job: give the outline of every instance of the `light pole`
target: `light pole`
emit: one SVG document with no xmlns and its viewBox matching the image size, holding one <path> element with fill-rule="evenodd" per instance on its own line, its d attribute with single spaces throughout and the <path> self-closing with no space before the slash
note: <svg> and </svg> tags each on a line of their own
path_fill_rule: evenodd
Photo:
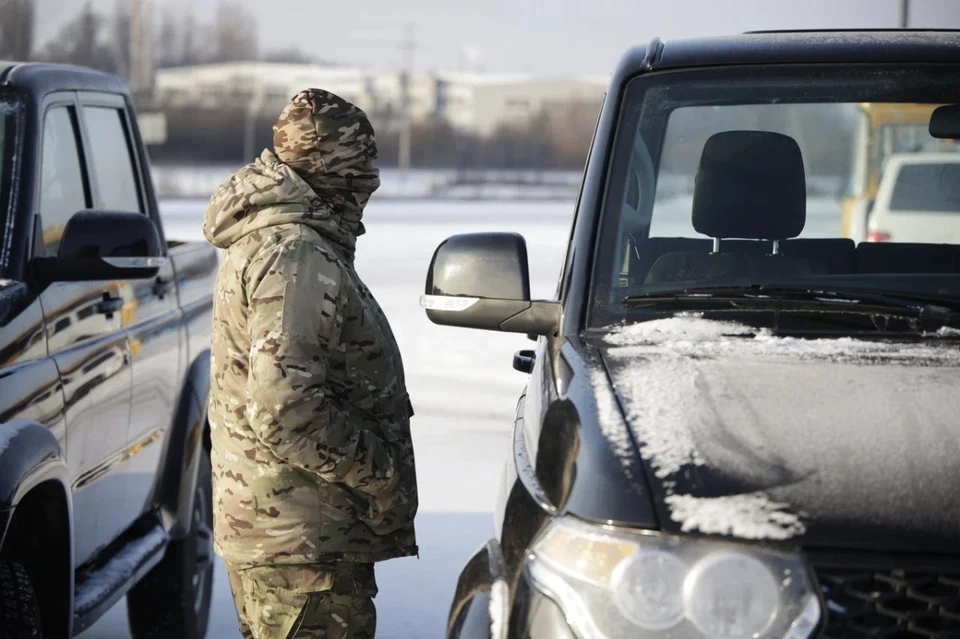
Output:
<svg viewBox="0 0 960 639">
<path fill-rule="evenodd" d="M 413 54 L 416 46 L 413 37 L 413 26 L 408 23 L 405 27 L 404 32 L 405 36 L 400 45 L 403 59 L 401 75 L 401 125 L 399 133 L 399 153 L 398 162 L 400 186 L 401 191 L 405 190 L 407 173 L 410 166 L 410 160 L 412 129 L 410 110 L 411 99 L 410 94 L 410 85 L 412 81 L 413 65 Z"/>
<path fill-rule="evenodd" d="M 255 159 L 256 123 L 264 101 L 264 88 L 262 83 L 259 79 L 255 77 L 253 91 L 248 106 L 246 116 L 244 140 L 244 163 L 251 162 Z"/>
<path fill-rule="evenodd" d="M 909 10 L 910 0 L 901 0 L 900 5 L 900 28 L 905 29 L 909 28 Z"/>
</svg>

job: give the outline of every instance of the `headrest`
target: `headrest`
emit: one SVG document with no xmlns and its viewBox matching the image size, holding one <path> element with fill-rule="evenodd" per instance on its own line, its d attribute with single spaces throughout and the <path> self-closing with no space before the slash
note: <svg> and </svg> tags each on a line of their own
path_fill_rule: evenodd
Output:
<svg viewBox="0 0 960 639">
<path fill-rule="evenodd" d="M 793 138 L 778 133 L 754 131 L 726 131 L 711 136 L 705 144 L 696 178 L 693 205 L 693 225 L 697 232 L 716 238 L 737 238 L 775 240 L 797 237 L 805 225 L 806 191 L 804 168 L 800 148 Z"/>
</svg>

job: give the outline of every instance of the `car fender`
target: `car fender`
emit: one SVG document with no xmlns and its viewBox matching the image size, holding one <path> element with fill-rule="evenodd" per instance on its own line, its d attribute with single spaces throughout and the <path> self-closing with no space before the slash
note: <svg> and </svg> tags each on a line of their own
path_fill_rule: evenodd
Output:
<svg viewBox="0 0 960 639">
<path fill-rule="evenodd" d="M 48 427 L 31 420 L 15 419 L 0 425 L 0 510 L 13 508 L 34 487 L 48 480 L 55 480 L 63 486 L 69 495 L 69 478 L 63 452 L 56 438 Z"/>
<path fill-rule="evenodd" d="M 502 554 L 497 539 L 491 539 L 478 549 L 466 564 L 459 577 L 448 621 L 446 639 L 506 639 L 507 635 L 510 606 L 510 596 Z"/>
<path fill-rule="evenodd" d="M 51 495 L 50 489 L 62 494 L 64 524 L 51 531 L 63 542 L 63 546 L 42 557 L 24 557 L 21 561 L 36 565 L 48 562 L 53 571 L 46 573 L 45 590 L 37 592 L 38 597 L 43 593 L 47 594 L 49 607 L 45 612 L 45 621 L 58 637 L 61 630 L 69 634 L 71 630 L 74 581 L 71 552 L 73 535 L 72 504 L 69 476 L 63 452 L 56 438 L 47 426 L 32 420 L 16 419 L 0 424 L 0 548 L 6 547 L 15 557 L 19 549 L 17 545 L 24 535 L 37 535 L 30 527 L 39 523 L 32 520 L 11 526 L 11 522 L 15 522 L 18 509 L 30 509 L 28 496 L 37 495 L 40 499 Z"/>
<path fill-rule="evenodd" d="M 204 350 L 197 356 L 190 366 L 180 394 L 171 424 L 167 447 L 160 465 L 162 478 L 155 501 L 159 506 L 163 525 L 172 539 L 180 539 L 190 530 L 194 494 L 201 448 L 208 437 L 206 416 L 210 374 L 210 350 Z"/>
</svg>

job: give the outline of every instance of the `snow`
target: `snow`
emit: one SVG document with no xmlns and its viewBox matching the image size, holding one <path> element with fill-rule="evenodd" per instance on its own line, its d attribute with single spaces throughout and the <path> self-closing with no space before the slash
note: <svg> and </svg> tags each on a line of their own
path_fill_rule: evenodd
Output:
<svg viewBox="0 0 960 639">
<path fill-rule="evenodd" d="M 640 469 L 629 430 L 624 422 L 618 401 L 611 389 L 606 375 L 602 372 L 595 369 L 591 374 L 591 385 L 598 412 L 598 422 L 601 432 L 622 469 L 625 475 L 631 482 L 638 483 L 642 482 Z"/>
<path fill-rule="evenodd" d="M 766 329 L 756 329 L 735 323 L 702 319 L 698 314 L 680 314 L 674 317 L 613 328 L 604 341 L 616 347 L 611 354 L 625 358 L 638 353 L 655 353 L 676 356 L 687 362 L 691 358 L 715 358 L 735 354 L 742 357 L 757 357 L 762 356 L 808 360 L 853 361 L 923 361 L 928 365 L 952 365 L 960 363 L 960 349 L 942 347 L 932 343 L 909 345 L 886 341 L 873 341 L 851 338 L 834 338 L 808 339 L 776 336 Z M 942 329 L 934 334 L 941 337 L 960 333 L 952 329 Z"/>
<path fill-rule="evenodd" d="M 158 551 L 164 542 L 166 537 L 165 533 L 158 527 L 145 535 L 137 546 L 124 548 L 117 556 L 86 582 L 74 602 L 75 607 L 79 609 L 88 609 L 107 598 L 111 594 L 111 590 L 116 584 L 128 579 L 148 557 Z"/>
<path fill-rule="evenodd" d="M 506 616 L 508 614 L 509 598 L 509 589 L 505 580 L 501 579 L 498 579 L 492 584 L 490 596 L 489 605 L 491 639 L 506 639 L 507 635 Z"/>
<path fill-rule="evenodd" d="M 377 564 L 378 639 L 433 639 L 443 636 L 457 578 L 467 559 L 494 534 L 492 514 L 506 457 L 512 446 L 512 424 L 517 401 L 527 377 L 511 369 L 513 352 L 532 346 L 525 336 L 438 326 L 428 321 L 419 301 L 435 246 L 452 234 L 482 231 L 516 231 L 527 239 L 533 295 L 550 298 L 554 291 L 565 250 L 574 203 L 524 203 L 379 200 L 375 195 L 364 218 L 368 232 L 358 242 L 357 270 L 380 303 L 391 322 L 402 351 L 410 393 L 416 413 L 412 421 L 421 503 L 416 525 L 421 558 L 405 558 Z M 207 203 L 204 199 L 162 201 L 161 208 L 167 239 L 202 240 L 200 217 Z M 213 609 L 208 637 L 212 639 L 239 639 L 235 612 L 222 562 L 215 567 Z M 86 639 L 128 639 L 125 605 L 121 602 L 81 638 Z"/>
<path fill-rule="evenodd" d="M 939 329 L 935 332 L 933 334 L 934 337 L 960 337 L 960 329 L 944 326 Z"/>
<path fill-rule="evenodd" d="M 682 530 L 686 532 L 697 531 L 706 534 L 730 535 L 742 539 L 758 539 L 785 540 L 805 532 L 805 527 L 799 516 L 789 510 L 787 504 L 773 502 L 764 492 L 751 493 L 710 498 L 701 498 L 688 495 L 672 494 L 665 498 L 673 520 L 682 524 Z"/>
<path fill-rule="evenodd" d="M 624 400 L 628 421 L 642 453 L 665 488 L 671 517 L 686 531 L 735 535 L 746 539 L 787 539 L 804 532 L 803 511 L 808 507 L 838 503 L 849 513 L 851 499 L 870 521 L 892 512 L 883 491 L 859 493 L 843 472 L 857 472 L 861 478 L 881 467 L 876 485 L 883 485 L 883 476 L 905 476 L 890 472 L 889 452 L 911 447 L 927 430 L 941 434 L 952 410 L 945 397 L 960 361 L 960 349 L 931 340 L 909 343 L 842 338 L 804 339 L 783 337 L 732 322 L 706 320 L 693 313 L 611 329 L 605 340 L 615 389 Z M 680 492 L 678 474 L 688 466 L 707 466 L 733 482 L 761 489 L 706 498 Z M 932 453 L 919 453 L 932 467 L 912 471 L 915 477 L 934 470 Z M 800 479 L 815 470 L 824 483 L 805 485 Z M 773 497 L 790 493 L 797 502 Z"/>
</svg>

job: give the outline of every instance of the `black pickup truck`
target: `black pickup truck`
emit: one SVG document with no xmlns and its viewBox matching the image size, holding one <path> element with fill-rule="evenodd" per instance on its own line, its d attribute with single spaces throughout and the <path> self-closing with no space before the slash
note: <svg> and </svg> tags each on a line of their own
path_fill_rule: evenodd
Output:
<svg viewBox="0 0 960 639">
<path fill-rule="evenodd" d="M 77 67 L 0 62 L 0 638 L 70 637 L 80 633 L 125 595 L 133 637 L 201 638 L 205 633 L 212 589 L 212 515 L 206 401 L 208 387 L 210 316 L 217 252 L 206 244 L 178 242 L 164 237 L 145 151 L 128 91 L 117 77 Z"/>
</svg>

